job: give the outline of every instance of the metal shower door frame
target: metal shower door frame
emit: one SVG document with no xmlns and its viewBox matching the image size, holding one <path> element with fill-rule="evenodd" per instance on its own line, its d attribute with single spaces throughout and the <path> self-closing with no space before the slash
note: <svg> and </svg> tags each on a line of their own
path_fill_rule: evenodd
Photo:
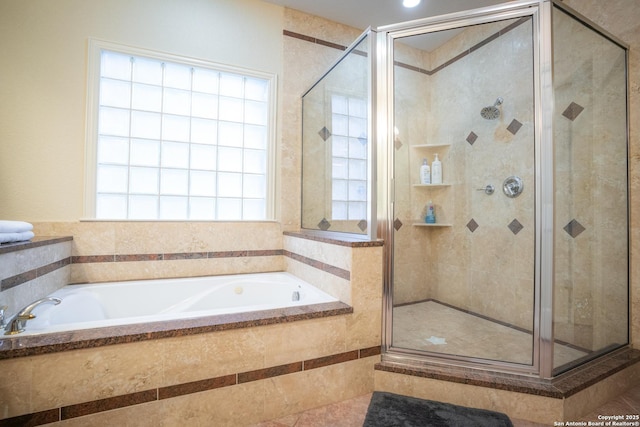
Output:
<svg viewBox="0 0 640 427">
<path fill-rule="evenodd" d="M 477 368 L 516 373 L 523 375 L 550 378 L 553 364 L 553 287 L 553 200 L 554 196 L 552 118 L 553 106 L 551 18 L 551 0 L 523 0 L 501 5 L 401 23 L 377 28 L 376 95 L 378 164 L 378 236 L 385 240 L 382 348 L 382 361 L 412 366 L 440 364 Z M 535 238 L 533 332 L 532 365 L 526 365 L 461 356 L 428 354 L 417 350 L 393 348 L 392 340 L 394 240 L 393 217 L 395 199 L 393 134 L 394 122 L 394 39 L 399 38 L 526 16 L 531 16 L 533 21 L 534 138 L 535 202 Z"/>
</svg>

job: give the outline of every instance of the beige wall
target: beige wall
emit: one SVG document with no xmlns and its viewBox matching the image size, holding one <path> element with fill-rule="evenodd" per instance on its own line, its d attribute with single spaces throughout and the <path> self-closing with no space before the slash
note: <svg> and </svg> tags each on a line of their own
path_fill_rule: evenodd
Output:
<svg viewBox="0 0 640 427">
<path fill-rule="evenodd" d="M 119 0 L 104 2 L 73 0 L 31 0 L 27 1 L 3 1 L 0 5 L 0 55 L 3 59 L 0 82 L 0 218 L 33 221 L 75 221 L 83 217 L 87 49 L 87 39 L 94 38 L 278 74 L 282 74 L 282 44 L 283 8 L 256 0 L 191 0 L 187 1 Z"/>
</svg>

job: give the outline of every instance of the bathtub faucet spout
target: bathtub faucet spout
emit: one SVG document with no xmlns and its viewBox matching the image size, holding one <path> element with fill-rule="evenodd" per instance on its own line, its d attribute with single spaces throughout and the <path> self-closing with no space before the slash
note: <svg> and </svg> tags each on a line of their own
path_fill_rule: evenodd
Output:
<svg viewBox="0 0 640 427">
<path fill-rule="evenodd" d="M 34 308 L 41 304 L 50 302 L 56 305 L 61 303 L 62 299 L 54 297 L 45 297 L 34 302 L 28 305 L 18 312 L 7 324 L 5 328 L 5 335 L 12 335 L 24 332 L 27 321 L 36 317 L 32 312 Z"/>
</svg>

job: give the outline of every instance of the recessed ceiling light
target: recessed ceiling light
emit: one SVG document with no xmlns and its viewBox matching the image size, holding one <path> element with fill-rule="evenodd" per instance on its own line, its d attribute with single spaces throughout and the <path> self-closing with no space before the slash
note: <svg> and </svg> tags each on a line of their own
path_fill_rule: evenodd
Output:
<svg viewBox="0 0 640 427">
<path fill-rule="evenodd" d="M 403 6 L 409 8 L 411 8 L 417 6 L 420 2 L 422 0 L 403 0 Z"/>
</svg>

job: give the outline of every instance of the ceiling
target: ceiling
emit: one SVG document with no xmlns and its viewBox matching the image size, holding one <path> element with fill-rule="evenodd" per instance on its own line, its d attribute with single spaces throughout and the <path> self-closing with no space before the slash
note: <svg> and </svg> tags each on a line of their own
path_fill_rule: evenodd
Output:
<svg viewBox="0 0 640 427">
<path fill-rule="evenodd" d="M 503 3 L 508 0 L 422 0 L 418 6 L 409 9 L 402 6 L 402 0 L 263 0 L 275 4 L 318 16 L 363 30 L 370 26 L 375 27 L 472 9 Z M 419 43 L 408 43 L 425 50 L 431 50 L 457 33 L 452 31 L 439 37 L 433 35 L 427 38 L 423 36 Z"/>
</svg>

